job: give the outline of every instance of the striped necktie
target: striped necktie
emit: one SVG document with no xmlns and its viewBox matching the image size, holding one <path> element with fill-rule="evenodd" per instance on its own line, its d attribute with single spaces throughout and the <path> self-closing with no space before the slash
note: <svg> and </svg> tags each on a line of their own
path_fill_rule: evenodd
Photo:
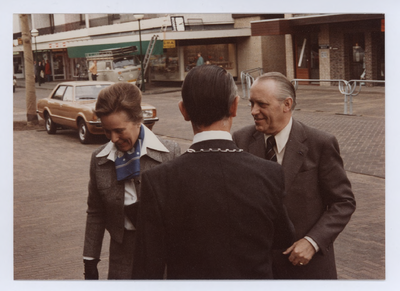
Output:
<svg viewBox="0 0 400 291">
<path fill-rule="evenodd" d="M 277 158 L 274 149 L 275 144 L 276 146 L 276 142 L 274 136 L 271 136 L 267 139 L 266 144 L 265 157 L 268 161 L 269 160 L 276 162 L 277 160 Z"/>
</svg>

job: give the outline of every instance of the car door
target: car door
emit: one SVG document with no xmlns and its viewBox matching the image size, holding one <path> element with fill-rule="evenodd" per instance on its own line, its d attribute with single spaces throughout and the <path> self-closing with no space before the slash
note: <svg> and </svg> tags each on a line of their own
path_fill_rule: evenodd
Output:
<svg viewBox="0 0 400 291">
<path fill-rule="evenodd" d="M 58 124 L 62 124 L 63 120 L 61 117 L 61 104 L 63 100 L 64 93 L 67 87 L 66 85 L 60 85 L 55 91 L 53 95 L 51 97 L 48 102 L 48 106 L 52 120 L 56 123 Z"/>
<path fill-rule="evenodd" d="M 62 119 L 62 124 L 68 127 L 76 128 L 76 118 L 77 112 L 74 100 L 74 87 L 72 86 L 66 86 L 66 88 L 63 95 L 63 99 L 60 103 L 60 119 Z"/>
</svg>

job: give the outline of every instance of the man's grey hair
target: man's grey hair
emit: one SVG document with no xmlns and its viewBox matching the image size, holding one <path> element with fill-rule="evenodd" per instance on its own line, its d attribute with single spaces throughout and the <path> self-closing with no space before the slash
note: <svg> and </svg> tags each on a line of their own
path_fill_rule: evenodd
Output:
<svg viewBox="0 0 400 291">
<path fill-rule="evenodd" d="M 292 98 L 293 102 L 291 109 L 293 111 L 297 103 L 296 100 L 296 91 L 293 85 L 286 76 L 285 77 L 282 73 L 276 72 L 269 72 L 260 76 L 255 80 L 258 82 L 264 82 L 270 80 L 274 81 L 277 84 L 278 90 L 275 94 L 275 98 L 280 101 L 282 102 L 288 97 Z"/>
</svg>

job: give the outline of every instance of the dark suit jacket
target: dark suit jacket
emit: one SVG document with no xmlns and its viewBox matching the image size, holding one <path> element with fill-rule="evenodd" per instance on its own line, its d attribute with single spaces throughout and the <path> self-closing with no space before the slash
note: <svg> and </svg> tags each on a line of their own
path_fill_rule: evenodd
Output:
<svg viewBox="0 0 400 291">
<path fill-rule="evenodd" d="M 121 244 L 124 236 L 124 207 L 125 185 L 125 181 L 117 181 L 116 175 L 115 164 L 106 157 L 95 157 L 107 145 L 103 145 L 92 153 L 90 168 L 90 174 L 87 216 L 84 247 L 83 256 L 100 258 L 102 245 L 105 229 L 107 229 L 112 239 Z M 180 155 L 180 146 L 175 142 L 159 139 L 165 145 L 169 152 L 160 152 L 147 147 L 147 155 L 142 156 L 140 162 L 141 174 L 147 170 L 159 165 Z M 141 177 L 134 178 L 137 194 L 140 195 Z"/>
<path fill-rule="evenodd" d="M 284 200 L 289 216 L 295 227 L 297 240 L 307 235 L 315 241 L 321 249 L 305 267 L 294 266 L 289 262 L 287 257 L 279 253 L 274 253 L 274 274 L 275 278 L 300 279 L 330 279 L 337 278 L 333 246 L 333 242 L 346 225 L 355 209 L 355 199 L 341 159 L 338 142 L 333 135 L 314 129 L 294 120 L 286 147 L 282 165 L 285 175 L 285 187 L 287 195 Z M 263 133 L 257 131 L 254 126 L 248 126 L 234 133 L 233 137 L 238 147 L 259 157 L 264 157 L 265 145 Z"/>
<path fill-rule="evenodd" d="M 167 264 L 167 279 L 234 279 L 271 278 L 271 247 L 283 249 L 290 245 L 293 240 L 293 228 L 284 210 L 282 200 L 284 193 L 283 174 L 280 165 L 261 159 L 242 151 L 242 152 L 225 152 L 185 153 L 176 159 L 144 173 L 142 181 L 142 193 L 139 211 L 133 278 L 140 279 L 163 278 L 164 265 Z M 193 144 L 190 148 L 197 151 L 201 149 L 217 148 L 233 150 L 237 148 L 232 141 L 220 140 L 212 140 Z"/>
</svg>

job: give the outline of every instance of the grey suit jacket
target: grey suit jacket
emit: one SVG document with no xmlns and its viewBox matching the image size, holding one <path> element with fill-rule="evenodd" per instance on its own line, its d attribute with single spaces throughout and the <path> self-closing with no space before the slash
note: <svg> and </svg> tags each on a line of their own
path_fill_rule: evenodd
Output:
<svg viewBox="0 0 400 291">
<path fill-rule="evenodd" d="M 308 265 L 300 268 L 292 265 L 285 256 L 280 253 L 274 254 L 274 277 L 285 279 L 332 279 L 337 277 L 333 247 L 333 242 L 346 225 L 355 209 L 355 201 L 350 182 L 347 177 L 340 154 L 338 142 L 333 135 L 315 129 L 294 120 L 286 147 L 282 165 L 285 177 L 286 196 L 284 200 L 289 216 L 293 223 L 296 231 L 296 240 L 308 236 L 315 240 L 320 248 Z M 263 133 L 257 131 L 254 126 L 248 126 L 234 133 L 233 137 L 238 147 L 257 156 L 264 157 L 265 153 L 265 145 Z"/>
<path fill-rule="evenodd" d="M 124 232 L 124 203 L 125 187 L 123 181 L 117 181 L 115 168 L 115 164 L 106 157 L 95 157 L 106 145 L 103 145 L 92 153 L 90 168 L 90 179 L 88 188 L 89 192 L 88 197 L 87 220 L 86 225 L 84 249 L 83 256 L 100 258 L 102 243 L 105 229 L 107 229 L 113 240 L 122 243 Z M 169 151 L 168 153 L 158 151 L 147 148 L 147 155 L 142 156 L 140 162 L 141 174 L 145 171 L 174 158 L 180 155 L 180 147 L 176 142 L 160 139 Z M 134 179 L 137 193 L 140 195 L 141 176 Z"/>
</svg>

